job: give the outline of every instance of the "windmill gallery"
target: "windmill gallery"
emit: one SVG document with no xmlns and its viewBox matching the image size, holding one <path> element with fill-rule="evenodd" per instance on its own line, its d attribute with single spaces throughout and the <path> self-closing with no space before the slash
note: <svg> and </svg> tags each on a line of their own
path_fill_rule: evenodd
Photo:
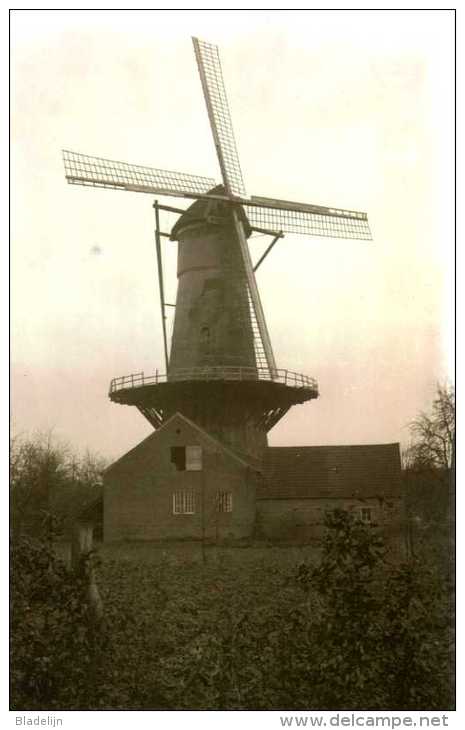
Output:
<svg viewBox="0 0 465 730">
<path fill-rule="evenodd" d="M 222 178 L 221 186 L 212 179 L 150 168 L 63 151 L 66 179 L 72 184 L 193 200 L 187 210 L 154 202 L 158 272 L 166 373 L 147 376 L 140 372 L 111 380 L 109 396 L 114 403 L 135 406 L 154 428 L 154 432 L 114 463 L 104 473 L 104 498 L 82 514 L 82 523 L 91 526 L 103 509 L 104 541 L 190 539 L 240 540 L 254 537 L 306 541 L 320 538 L 325 513 L 336 508 L 348 509 L 365 522 L 376 522 L 395 535 L 400 527 L 401 513 L 399 445 L 268 447 L 267 434 L 292 407 L 318 398 L 318 383 L 311 377 L 277 368 L 254 273 L 279 239 L 287 233 L 347 239 L 372 240 L 366 213 L 246 195 L 235 142 L 217 47 L 193 38 L 194 48 Z M 164 236 L 178 242 L 178 283 L 172 339 L 167 342 L 165 297 L 161 241 Z M 253 266 L 247 240 L 253 231 L 268 235 L 272 241 L 259 261 Z M 180 215 L 170 234 L 160 230 L 159 210 Z"/>
</svg>

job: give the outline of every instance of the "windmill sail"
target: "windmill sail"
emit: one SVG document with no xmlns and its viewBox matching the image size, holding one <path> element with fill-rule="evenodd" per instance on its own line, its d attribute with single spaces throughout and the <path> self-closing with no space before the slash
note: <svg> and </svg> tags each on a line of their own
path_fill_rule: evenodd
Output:
<svg viewBox="0 0 465 730">
<path fill-rule="evenodd" d="M 260 368 L 267 368 L 272 378 L 276 370 L 276 366 L 247 243 L 248 225 L 278 236 L 285 233 L 347 239 L 372 240 L 366 213 L 255 196 L 248 197 L 245 190 L 223 78 L 218 47 L 193 37 L 193 44 L 224 187 L 217 188 L 215 179 L 89 156 L 67 150 L 62 151 L 66 178 L 69 184 L 130 191 L 155 195 L 164 195 L 208 201 L 207 210 L 217 203 L 229 209 L 233 235 L 230 244 L 240 258 L 241 262 L 239 266 L 244 305 L 253 333 L 256 365 Z M 207 214 L 205 220 L 214 224 L 213 216 Z"/>
<path fill-rule="evenodd" d="M 218 47 L 193 38 L 193 44 L 205 100 L 223 180 L 227 194 L 245 196 L 246 192 L 242 176 L 227 98 L 224 85 Z"/>
<path fill-rule="evenodd" d="M 243 206 L 250 224 L 254 227 L 277 231 L 284 233 L 309 235 L 323 237 L 364 240 L 372 240 L 371 234 L 366 213 L 335 208 L 329 208 L 321 206 L 300 204 L 263 198 L 252 197 L 249 201 L 244 200 Z"/>
<path fill-rule="evenodd" d="M 192 38 L 201 82 L 225 189 L 228 196 L 245 199 L 245 191 L 223 79 L 219 54 L 217 46 Z M 250 308 L 250 316 L 254 333 L 254 341 L 257 364 L 268 367 L 271 373 L 275 371 L 276 365 L 250 257 L 242 222 L 235 208 L 232 213 L 237 238 L 247 278 L 248 296 Z"/>
<path fill-rule="evenodd" d="M 170 171 L 85 155 L 67 150 L 63 150 L 63 160 L 67 182 L 71 184 L 126 190 L 132 192 L 142 192 L 172 196 L 181 196 L 186 195 L 195 197 L 206 193 L 215 186 L 215 179 Z"/>
</svg>

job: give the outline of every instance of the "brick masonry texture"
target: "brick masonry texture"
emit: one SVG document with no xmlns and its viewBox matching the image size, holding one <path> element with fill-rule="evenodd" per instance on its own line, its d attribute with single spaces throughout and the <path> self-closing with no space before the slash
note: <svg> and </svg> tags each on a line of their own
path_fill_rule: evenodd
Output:
<svg viewBox="0 0 465 730">
<path fill-rule="evenodd" d="M 125 540 L 186 539 L 241 539 L 252 535 L 255 523 L 257 473 L 252 467 L 178 413 L 158 431 L 152 434 L 108 469 L 104 477 L 104 541 Z M 171 461 L 171 446 L 202 446 L 203 458 L 202 471 L 178 471 Z M 173 514 L 173 493 L 181 490 L 193 490 L 195 497 L 195 514 Z M 218 513 L 216 505 L 218 491 L 231 492 L 233 508 L 232 513 Z"/>
<path fill-rule="evenodd" d="M 306 542 L 322 538 L 325 513 L 336 508 L 347 509 L 360 517 L 363 508 L 370 509 L 371 520 L 392 535 L 400 534 L 403 518 L 401 492 L 399 444 L 356 446 L 302 447 L 272 447 L 267 449 L 261 469 L 237 454 L 181 414 L 176 414 L 159 430 L 152 434 L 108 468 L 104 476 L 104 541 L 133 540 L 238 540 L 249 538 Z M 178 471 L 170 459 L 172 446 L 201 446 L 203 456 L 202 471 Z M 195 502 L 195 514 L 173 514 L 173 493 L 183 490 L 192 490 Z M 229 492 L 232 496 L 232 513 L 222 513 L 217 510 L 217 492 Z"/>
</svg>

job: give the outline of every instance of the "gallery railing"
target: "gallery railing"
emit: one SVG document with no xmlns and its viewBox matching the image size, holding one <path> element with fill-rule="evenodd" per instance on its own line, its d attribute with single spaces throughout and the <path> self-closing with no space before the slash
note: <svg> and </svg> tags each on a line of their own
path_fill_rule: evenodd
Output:
<svg viewBox="0 0 465 730">
<path fill-rule="evenodd" d="M 142 387 L 166 382 L 197 381 L 213 381 L 218 380 L 233 381 L 268 381 L 285 385 L 291 387 L 309 389 L 318 392 L 317 380 L 308 376 L 283 369 L 278 369 L 271 371 L 267 368 L 260 368 L 233 366 L 216 366 L 210 367 L 181 368 L 171 371 L 169 375 L 156 373 L 152 375 L 146 376 L 143 371 L 112 379 L 109 391 L 110 395 L 116 391 L 136 387 Z"/>
</svg>

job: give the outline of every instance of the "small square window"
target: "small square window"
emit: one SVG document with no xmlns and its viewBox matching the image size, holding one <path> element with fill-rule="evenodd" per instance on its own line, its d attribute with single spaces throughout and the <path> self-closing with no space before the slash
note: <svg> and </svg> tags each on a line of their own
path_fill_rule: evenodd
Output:
<svg viewBox="0 0 465 730">
<path fill-rule="evenodd" d="M 170 450 L 171 452 L 171 462 L 174 464 L 177 471 L 198 471 L 202 470 L 202 447 L 198 446 L 172 446 Z"/>
<path fill-rule="evenodd" d="M 195 514 L 195 494 L 193 490 L 181 490 L 173 493 L 173 514 L 177 515 L 182 514 Z"/>
<path fill-rule="evenodd" d="M 232 512 L 232 492 L 223 492 L 221 491 L 217 493 L 217 511 L 223 513 L 228 513 Z"/>
</svg>

